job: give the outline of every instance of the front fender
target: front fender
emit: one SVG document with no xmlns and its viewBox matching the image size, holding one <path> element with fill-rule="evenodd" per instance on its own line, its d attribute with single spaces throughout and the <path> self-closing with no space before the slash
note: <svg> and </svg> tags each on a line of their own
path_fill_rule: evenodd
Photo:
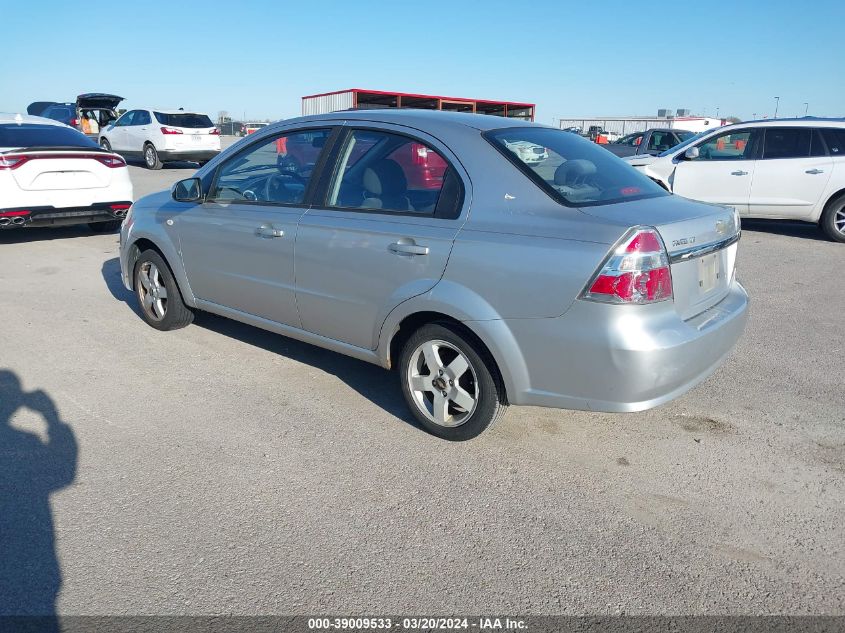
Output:
<svg viewBox="0 0 845 633">
<path fill-rule="evenodd" d="M 390 350 L 392 340 L 399 330 L 403 320 L 415 314 L 426 312 L 440 313 L 462 323 L 478 337 L 490 352 L 498 367 L 506 388 L 506 393 L 515 395 L 529 389 L 529 377 L 523 354 L 506 322 L 483 297 L 466 287 L 447 280 L 442 280 L 428 292 L 411 298 L 400 304 L 389 313 L 381 328 L 377 352 L 381 364 L 388 369 L 391 365 Z"/>
</svg>

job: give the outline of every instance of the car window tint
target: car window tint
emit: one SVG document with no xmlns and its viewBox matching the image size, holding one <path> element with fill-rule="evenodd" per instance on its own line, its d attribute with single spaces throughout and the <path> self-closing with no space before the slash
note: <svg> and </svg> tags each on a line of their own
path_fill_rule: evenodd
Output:
<svg viewBox="0 0 845 633">
<path fill-rule="evenodd" d="M 91 148 L 97 147 L 96 143 L 77 130 L 59 125 L 24 124 L 20 125 L 0 125 L 0 148 L 68 147 Z"/>
<path fill-rule="evenodd" d="M 163 125 L 172 127 L 191 128 L 198 129 L 215 127 L 213 123 L 207 115 L 194 113 L 168 113 L 154 112 L 157 121 Z"/>
<path fill-rule="evenodd" d="M 750 157 L 752 150 L 752 145 L 750 141 L 752 130 L 733 130 L 726 133 L 717 135 L 698 145 L 699 157 L 695 160 L 742 160 Z"/>
<path fill-rule="evenodd" d="M 550 128 L 536 127 L 520 127 L 489 131 L 484 135 L 498 150 L 551 196 L 563 204 L 580 206 L 593 205 L 668 195 L 660 186 L 613 155 L 602 147 L 579 136 Z"/>
<path fill-rule="evenodd" d="M 641 143 L 642 137 L 642 133 L 634 133 L 629 135 L 625 136 L 617 141 L 616 144 L 630 146 L 637 146 Z"/>
<path fill-rule="evenodd" d="M 337 171 L 330 189 L 328 206 L 424 214 L 434 214 L 443 185 L 448 163 L 439 153 L 419 141 L 403 136 L 385 132 L 366 130 L 354 130 L 349 135 L 341 151 Z"/>
<path fill-rule="evenodd" d="M 151 123 L 151 118 L 149 112 L 141 110 L 136 112 L 133 120 L 132 125 L 146 125 Z"/>
<path fill-rule="evenodd" d="M 809 156 L 810 150 L 811 128 L 786 128 L 772 127 L 765 130 L 763 154 L 763 159 L 805 158 Z"/>
<path fill-rule="evenodd" d="M 648 142 L 647 149 L 651 151 L 657 151 L 661 152 L 671 148 L 672 147 L 677 144 L 672 133 L 663 131 L 654 131 L 652 134 Z"/>
<path fill-rule="evenodd" d="M 136 111 L 130 111 L 121 116 L 119 120 L 116 123 L 117 126 L 127 126 L 132 125 L 132 121 L 135 115 Z"/>
<path fill-rule="evenodd" d="M 209 197 L 218 201 L 228 201 L 282 204 L 301 204 L 304 200 L 305 192 L 317 162 L 330 132 L 328 129 L 316 129 L 280 135 L 253 145 L 229 159 L 220 166 Z"/>
<path fill-rule="evenodd" d="M 822 135 L 829 151 L 832 156 L 845 156 L 845 129 L 831 128 L 821 130 Z"/>
</svg>

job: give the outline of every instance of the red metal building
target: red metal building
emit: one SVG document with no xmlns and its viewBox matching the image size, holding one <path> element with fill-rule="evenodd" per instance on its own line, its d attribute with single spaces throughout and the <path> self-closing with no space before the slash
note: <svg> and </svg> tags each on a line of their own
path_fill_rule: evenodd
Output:
<svg viewBox="0 0 845 633">
<path fill-rule="evenodd" d="M 302 97 L 302 115 L 319 114 L 349 109 L 384 108 L 389 107 L 430 109 L 487 114 L 533 121 L 535 113 L 535 104 L 506 101 L 499 101 L 407 93 L 369 90 L 354 88 L 344 90 L 312 95 Z"/>
</svg>

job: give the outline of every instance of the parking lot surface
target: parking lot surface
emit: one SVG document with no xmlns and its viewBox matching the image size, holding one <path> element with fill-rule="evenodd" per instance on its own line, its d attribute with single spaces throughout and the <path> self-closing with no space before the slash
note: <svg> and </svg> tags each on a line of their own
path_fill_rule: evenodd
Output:
<svg viewBox="0 0 845 633">
<path fill-rule="evenodd" d="M 0 232 L 0 366 L 18 379 L 24 392 L 43 390 L 73 434 L 52 460 L 72 472 L 72 482 L 52 493 L 50 506 L 62 586 L 58 607 L 60 614 L 477 613 L 845 614 L 845 339 L 843 335 L 845 246 L 828 242 L 816 227 L 747 221 L 740 246 L 739 275 L 753 299 L 748 330 L 728 362 L 701 386 L 671 404 L 644 413 L 616 415 L 514 407 L 495 428 L 469 443 L 450 444 L 417 429 L 404 405 L 395 373 L 212 315 L 200 315 L 191 328 L 167 333 L 152 330 L 137 316 L 133 296 L 120 284 L 116 234 L 96 235 L 81 227 Z M 191 165 L 153 172 L 130 166 L 137 198 L 193 173 Z M 37 432 L 46 442 L 48 427 L 40 415 L 20 408 L 8 421 L 13 429 Z M 49 565 L 50 552 L 33 551 L 31 574 Z M 8 379 L 0 387 L 6 402 L 19 396 Z"/>
</svg>

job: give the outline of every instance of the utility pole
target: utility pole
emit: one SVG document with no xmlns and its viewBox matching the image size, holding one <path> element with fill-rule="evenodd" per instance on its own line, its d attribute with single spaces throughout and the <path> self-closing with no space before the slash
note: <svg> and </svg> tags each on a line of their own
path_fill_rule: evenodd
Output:
<svg viewBox="0 0 845 633">
<path fill-rule="evenodd" d="M 778 110 L 780 96 L 775 96 L 776 104 L 776 106 L 773 119 L 776 119 Z"/>
<path fill-rule="evenodd" d="M 804 102 L 805 108 L 804 116 L 806 117 L 808 113 L 808 103 L 806 102 Z"/>
</svg>

